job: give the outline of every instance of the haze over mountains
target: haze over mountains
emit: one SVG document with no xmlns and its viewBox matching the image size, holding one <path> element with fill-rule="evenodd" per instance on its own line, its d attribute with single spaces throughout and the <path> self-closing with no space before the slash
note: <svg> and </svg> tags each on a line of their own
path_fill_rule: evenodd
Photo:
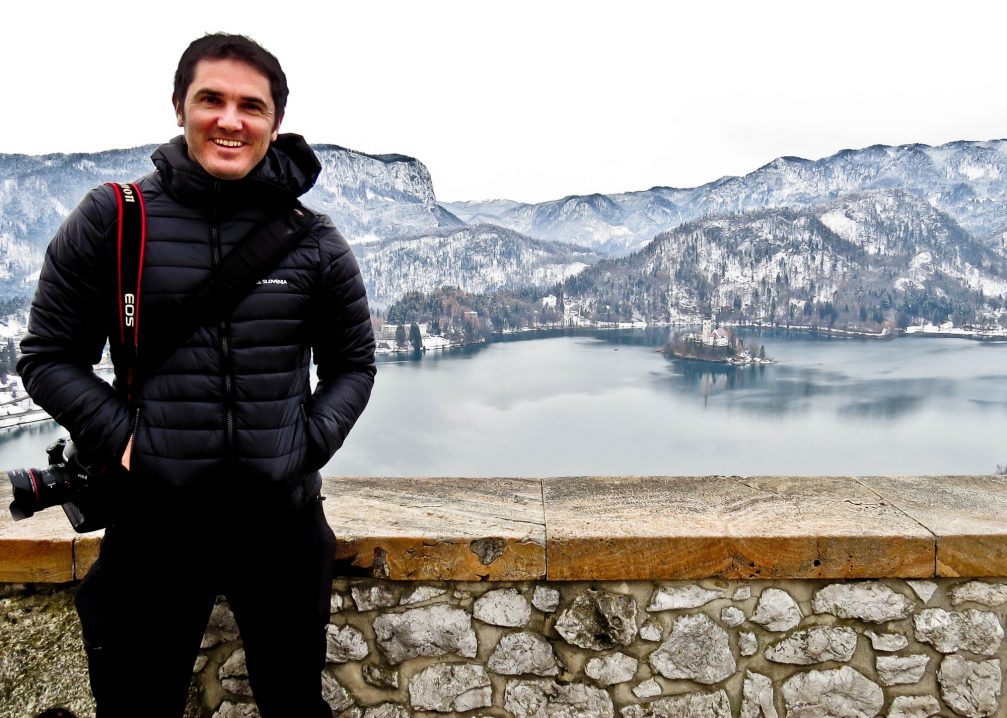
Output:
<svg viewBox="0 0 1007 718">
<path fill-rule="evenodd" d="M 557 287 L 588 317 L 665 321 L 738 305 L 783 318 L 791 313 L 840 306 L 856 319 L 861 307 L 885 313 L 911 300 L 948 313 L 967 305 L 983 316 L 1003 310 L 993 299 L 1007 293 L 1005 247 L 1007 223 L 1007 140 L 845 150 L 824 159 L 780 158 L 742 177 L 725 177 L 697 188 L 656 188 L 612 195 L 573 196 L 532 205 L 503 200 L 437 203 L 431 175 L 421 161 L 400 155 L 369 155 L 333 145 L 315 145 L 324 171 L 304 202 L 331 215 L 355 248 L 373 301 L 382 308 L 410 291 L 432 292 L 449 285 L 474 293 Z M 103 181 L 133 179 L 149 171 L 151 146 L 78 155 L 0 155 L 0 297 L 30 294 L 45 247 L 59 223 L 87 190 Z"/>
</svg>

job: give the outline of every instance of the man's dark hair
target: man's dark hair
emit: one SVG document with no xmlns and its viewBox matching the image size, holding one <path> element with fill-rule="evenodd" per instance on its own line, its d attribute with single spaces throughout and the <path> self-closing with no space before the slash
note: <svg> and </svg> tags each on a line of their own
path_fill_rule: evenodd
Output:
<svg viewBox="0 0 1007 718">
<path fill-rule="evenodd" d="M 194 78 L 197 64 L 201 60 L 234 59 L 245 63 L 255 68 L 268 78 L 276 112 L 274 128 L 282 120 L 289 92 L 286 77 L 276 57 L 253 40 L 245 36 L 221 33 L 206 35 L 193 41 L 183 53 L 179 61 L 174 77 L 173 104 L 180 105 L 184 102 L 187 91 Z"/>
</svg>

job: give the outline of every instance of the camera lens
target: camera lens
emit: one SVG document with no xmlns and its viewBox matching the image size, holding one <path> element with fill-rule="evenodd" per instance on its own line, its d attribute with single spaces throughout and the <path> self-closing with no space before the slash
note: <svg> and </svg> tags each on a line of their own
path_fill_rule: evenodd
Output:
<svg viewBox="0 0 1007 718">
<path fill-rule="evenodd" d="M 13 489 L 13 500 L 10 505 L 10 512 L 13 520 L 21 520 L 32 516 L 36 511 L 66 502 L 69 498 L 69 491 L 64 473 L 51 468 L 41 469 L 12 469 L 7 474 Z"/>
</svg>

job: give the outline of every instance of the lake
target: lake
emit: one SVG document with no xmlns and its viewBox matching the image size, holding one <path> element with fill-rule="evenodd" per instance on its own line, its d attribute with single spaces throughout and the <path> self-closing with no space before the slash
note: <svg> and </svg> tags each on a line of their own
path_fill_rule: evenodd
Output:
<svg viewBox="0 0 1007 718">
<path fill-rule="evenodd" d="M 546 476 L 604 474 L 777 474 L 822 475 L 990 473 L 1007 460 L 1003 429 L 1007 420 L 1007 344 L 942 338 L 832 339 L 785 332 L 741 332 L 747 344 L 764 344 L 775 365 L 730 369 L 668 359 L 656 351 L 669 335 L 667 329 L 598 332 L 505 340 L 482 346 L 381 361 L 371 403 L 341 451 L 326 468 L 326 475 L 389 475 Z M 62 432 L 49 423 L 0 435 L 0 460 L 5 468 L 41 463 L 44 445 Z"/>
</svg>

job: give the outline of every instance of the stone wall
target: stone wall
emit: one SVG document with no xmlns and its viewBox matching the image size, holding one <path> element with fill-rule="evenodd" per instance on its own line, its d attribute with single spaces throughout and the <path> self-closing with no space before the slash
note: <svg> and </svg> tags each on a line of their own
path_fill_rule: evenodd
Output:
<svg viewBox="0 0 1007 718">
<path fill-rule="evenodd" d="M 747 581 L 730 580 L 599 582 L 399 582 L 370 579 L 338 579 L 333 586 L 324 691 L 335 716 L 394 718 L 417 715 L 512 716 L 516 718 L 686 718 L 816 718 L 864 716 L 1001 716 L 1007 707 L 1001 699 L 1007 583 L 999 579 L 940 579 L 928 580 L 826 581 L 807 580 Z M 0 717 L 29 715 L 52 704 L 69 705 L 83 716 L 92 713 L 71 599 L 72 587 L 8 586 L 0 603 L 0 695 Z M 240 639 L 225 602 L 216 605 L 195 668 L 188 717 L 247 718 L 257 715 L 248 685 Z M 137 657 L 156 648 L 138 635 Z"/>
</svg>

